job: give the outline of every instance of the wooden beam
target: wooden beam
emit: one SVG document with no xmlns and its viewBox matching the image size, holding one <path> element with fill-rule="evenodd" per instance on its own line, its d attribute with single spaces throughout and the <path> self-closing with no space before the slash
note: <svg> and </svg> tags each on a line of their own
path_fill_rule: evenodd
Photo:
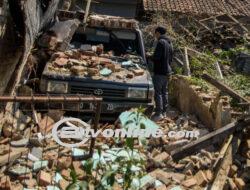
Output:
<svg viewBox="0 0 250 190">
<path fill-rule="evenodd" d="M 213 30 L 206 25 L 200 21 L 194 18 L 194 22 L 195 21 L 204 28 L 208 30 L 209 32 L 213 32 L 211 31 Z"/>
<path fill-rule="evenodd" d="M 243 25 L 243 24 L 239 22 L 236 18 L 231 15 L 227 13 L 226 15 L 232 20 L 239 25 L 242 29 L 243 30 L 248 33 L 250 31 L 244 26 Z"/>
<path fill-rule="evenodd" d="M 197 41 L 197 38 L 185 27 L 179 23 L 176 24 L 191 37 L 193 38 L 193 40 Z"/>
<path fill-rule="evenodd" d="M 236 135 L 231 135 L 230 137 L 223 147 L 222 147 L 219 160 L 218 161 L 216 167 L 214 167 L 215 174 L 214 179 L 211 185 L 208 189 L 211 190 L 219 190 L 224 189 L 224 187 L 226 183 L 228 177 L 229 169 L 233 162 L 233 158 L 237 151 L 240 145 L 241 141 L 241 137 L 240 137 Z"/>
<path fill-rule="evenodd" d="M 20 157 L 27 152 L 28 149 L 26 148 L 11 148 L 12 151 L 8 154 L 1 156 L 0 157 L 0 166 L 3 166 L 14 161 Z"/>
<path fill-rule="evenodd" d="M 174 57 L 174 59 L 179 65 L 183 67 L 184 65 L 184 64 L 178 57 Z"/>
<path fill-rule="evenodd" d="M 205 80 L 216 87 L 223 92 L 240 101 L 247 102 L 249 102 L 249 100 L 239 94 L 229 87 L 217 80 L 207 74 L 203 74 L 202 77 Z"/>
<path fill-rule="evenodd" d="M 87 3 L 85 11 L 84 24 L 86 25 L 89 14 L 90 6 L 91 4 L 91 0 L 88 0 Z"/>
<path fill-rule="evenodd" d="M 197 140 L 192 142 L 191 143 L 172 151 L 171 154 L 172 158 L 175 160 L 179 160 L 183 158 L 196 152 L 197 152 L 203 148 L 215 143 L 219 142 L 222 139 L 226 138 L 231 134 L 232 134 L 237 130 L 235 129 L 240 130 L 244 127 L 250 124 L 250 120 L 245 121 L 233 122 L 227 125 L 226 126 L 216 130 L 204 136 L 203 136 Z"/>
</svg>

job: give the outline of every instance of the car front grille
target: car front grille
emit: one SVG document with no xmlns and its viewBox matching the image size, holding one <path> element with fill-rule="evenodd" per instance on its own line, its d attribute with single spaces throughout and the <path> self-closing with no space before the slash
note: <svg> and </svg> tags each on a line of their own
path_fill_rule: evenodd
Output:
<svg viewBox="0 0 250 190">
<path fill-rule="evenodd" d="M 90 95 L 106 97 L 126 97 L 126 90 L 120 89 L 115 89 L 99 88 L 89 87 L 75 86 L 71 86 L 71 93 L 74 94 Z"/>
</svg>

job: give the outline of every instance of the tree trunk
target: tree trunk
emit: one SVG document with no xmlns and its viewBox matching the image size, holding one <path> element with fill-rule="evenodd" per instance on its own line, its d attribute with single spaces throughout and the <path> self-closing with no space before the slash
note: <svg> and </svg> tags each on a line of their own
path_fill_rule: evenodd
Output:
<svg viewBox="0 0 250 190">
<path fill-rule="evenodd" d="M 4 10 L 4 22 L 0 23 L 1 27 L 0 46 L 0 73 L 1 71 L 0 81 L 4 81 L 0 85 L 0 94 L 3 94 L 7 90 L 9 94 L 14 94 L 16 86 L 21 82 L 23 78 L 24 70 L 28 57 L 36 39 L 41 31 L 45 28 L 49 26 L 54 20 L 56 11 L 60 0 L 8 0 L 10 1 L 4 0 L 5 5 Z M 3 26 L 7 29 L 2 30 Z"/>
</svg>

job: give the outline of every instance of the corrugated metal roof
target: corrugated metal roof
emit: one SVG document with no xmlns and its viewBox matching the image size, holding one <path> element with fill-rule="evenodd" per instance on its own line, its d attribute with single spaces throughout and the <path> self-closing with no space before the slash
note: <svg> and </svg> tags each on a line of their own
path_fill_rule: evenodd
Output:
<svg viewBox="0 0 250 190">
<path fill-rule="evenodd" d="M 250 0 L 143 0 L 143 5 L 144 11 L 155 11 L 176 12 L 187 13 L 200 14 L 215 15 L 219 14 L 228 13 L 235 16 L 250 16 Z"/>
</svg>

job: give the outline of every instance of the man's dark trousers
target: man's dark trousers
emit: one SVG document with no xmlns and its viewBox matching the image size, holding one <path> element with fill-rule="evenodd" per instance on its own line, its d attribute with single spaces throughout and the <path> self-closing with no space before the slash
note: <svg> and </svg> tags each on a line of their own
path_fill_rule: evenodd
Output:
<svg viewBox="0 0 250 190">
<path fill-rule="evenodd" d="M 168 77 L 165 75 L 154 75 L 153 77 L 153 81 L 155 93 L 155 106 L 156 104 L 155 113 L 157 114 L 161 114 L 165 112 L 166 112 L 167 107 L 168 103 Z"/>
</svg>

